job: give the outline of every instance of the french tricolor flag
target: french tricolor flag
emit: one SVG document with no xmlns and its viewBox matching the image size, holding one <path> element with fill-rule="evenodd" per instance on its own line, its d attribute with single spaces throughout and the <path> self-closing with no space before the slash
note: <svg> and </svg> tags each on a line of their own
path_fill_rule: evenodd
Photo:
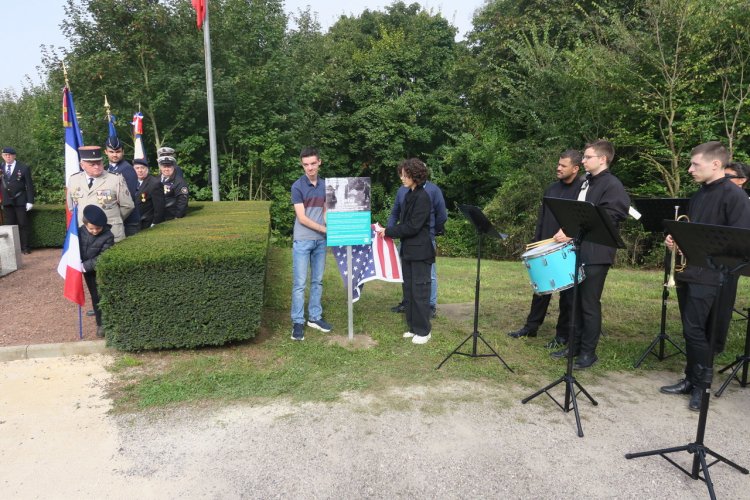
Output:
<svg viewBox="0 0 750 500">
<path fill-rule="evenodd" d="M 80 250 L 77 222 L 77 213 L 78 207 L 75 206 L 67 230 L 62 256 L 57 269 L 58 273 L 65 280 L 64 287 L 64 297 L 80 306 L 85 305 L 85 298 L 83 286 L 83 279 L 82 275 L 83 271 Z"/>
<path fill-rule="evenodd" d="M 79 126 L 74 104 L 72 94 L 66 85 L 63 90 L 62 115 L 62 119 L 65 132 L 65 150 L 64 154 L 65 162 L 65 184 L 67 189 L 67 187 L 70 176 L 80 171 L 80 166 L 78 150 L 83 144 L 82 134 Z M 66 210 L 67 222 L 71 221 L 70 214 L 66 203 Z"/>
</svg>

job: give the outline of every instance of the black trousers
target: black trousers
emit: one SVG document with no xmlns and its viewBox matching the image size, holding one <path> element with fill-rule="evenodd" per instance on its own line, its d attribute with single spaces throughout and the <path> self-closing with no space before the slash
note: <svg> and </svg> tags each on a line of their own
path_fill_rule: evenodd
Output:
<svg viewBox="0 0 750 500">
<path fill-rule="evenodd" d="M 420 336 L 427 336 L 431 331 L 430 311 L 431 271 L 431 263 L 423 261 L 402 261 L 402 268 L 404 280 L 403 288 L 405 303 L 405 318 L 410 332 Z"/>
<path fill-rule="evenodd" d="M 29 216 L 24 206 L 5 205 L 3 206 L 4 214 L 4 225 L 18 225 L 19 229 L 20 242 L 22 251 L 30 251 L 29 242 L 30 229 L 29 222 Z"/>
<path fill-rule="evenodd" d="M 601 298 L 610 265 L 586 265 L 584 269 L 585 273 L 585 280 L 579 283 L 577 292 L 576 335 L 571 347 L 575 354 L 593 354 L 596 350 L 601 332 L 602 323 L 601 304 Z"/>
<path fill-rule="evenodd" d="M 569 340 L 571 314 L 573 306 L 573 289 L 569 288 L 559 293 L 559 310 L 558 319 L 556 327 L 556 336 L 559 338 Z M 539 295 L 534 294 L 532 298 L 530 309 L 526 322 L 525 327 L 529 329 L 538 329 L 544 321 L 551 298 L 552 294 Z"/>
<path fill-rule="evenodd" d="M 713 355 L 724 350 L 737 288 L 737 279 L 730 279 L 722 288 L 718 310 L 714 309 L 714 300 L 718 291 L 718 286 L 678 282 L 677 291 L 686 349 L 686 355 L 687 361 L 685 371 L 686 379 L 692 382 L 696 386 L 704 388 L 709 386 L 711 381 L 711 373 L 707 368 L 711 365 Z M 710 350 L 711 335 L 716 335 L 715 354 Z M 716 332 L 712 328 L 714 315 L 718 315 Z"/>
<path fill-rule="evenodd" d="M 126 237 L 128 236 L 132 236 L 138 233 L 141 229 L 141 225 L 140 220 L 139 222 L 133 223 L 125 223 L 123 224 Z"/>
<path fill-rule="evenodd" d="M 102 326 L 102 315 L 101 311 L 99 307 L 99 298 L 97 286 L 96 281 L 96 272 L 94 271 L 83 273 L 85 281 L 91 296 L 93 307 L 95 314 L 96 322 L 97 326 Z"/>
</svg>

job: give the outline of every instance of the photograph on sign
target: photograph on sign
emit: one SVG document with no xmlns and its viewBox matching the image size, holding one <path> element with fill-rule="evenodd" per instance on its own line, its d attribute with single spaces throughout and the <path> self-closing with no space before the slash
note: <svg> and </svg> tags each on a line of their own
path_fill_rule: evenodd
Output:
<svg viewBox="0 0 750 500">
<path fill-rule="evenodd" d="M 328 212 L 353 212 L 370 211 L 370 205 L 371 182 L 369 177 L 351 177 L 347 178 L 326 178 L 326 208 Z"/>
</svg>

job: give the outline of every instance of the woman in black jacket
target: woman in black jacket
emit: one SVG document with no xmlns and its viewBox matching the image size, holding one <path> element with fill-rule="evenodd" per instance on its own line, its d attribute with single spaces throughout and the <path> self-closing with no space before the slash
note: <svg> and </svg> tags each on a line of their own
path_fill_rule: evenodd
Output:
<svg viewBox="0 0 750 500">
<path fill-rule="evenodd" d="M 435 251 L 430 238 L 430 223 L 431 201 L 424 188 L 428 173 L 426 165 L 419 159 L 413 158 L 403 161 L 398 168 L 403 185 L 411 190 L 406 194 L 404 206 L 399 223 L 386 229 L 380 229 L 378 234 L 401 239 L 400 251 L 404 282 L 405 316 L 409 330 L 403 334 L 403 338 L 411 338 L 414 344 L 425 344 L 431 337 L 430 308 L 429 304 L 431 285 L 431 266 L 435 259 Z"/>
</svg>

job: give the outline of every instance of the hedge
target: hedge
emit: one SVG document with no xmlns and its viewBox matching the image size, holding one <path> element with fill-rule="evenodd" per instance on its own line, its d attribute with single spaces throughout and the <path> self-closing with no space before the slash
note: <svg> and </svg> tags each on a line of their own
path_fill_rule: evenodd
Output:
<svg viewBox="0 0 750 500">
<path fill-rule="evenodd" d="M 185 218 L 165 222 L 124 240 L 102 254 L 97 264 L 97 277 L 107 345 L 126 351 L 214 346 L 254 338 L 260 325 L 270 227 L 269 202 L 191 202 L 191 210 Z"/>
<path fill-rule="evenodd" d="M 59 205 L 51 205 L 35 204 L 32 210 L 29 212 L 30 216 L 31 229 L 30 246 L 34 248 L 57 247 L 61 248 L 64 244 L 66 233 L 66 225 L 65 206 L 61 204 Z"/>
</svg>

